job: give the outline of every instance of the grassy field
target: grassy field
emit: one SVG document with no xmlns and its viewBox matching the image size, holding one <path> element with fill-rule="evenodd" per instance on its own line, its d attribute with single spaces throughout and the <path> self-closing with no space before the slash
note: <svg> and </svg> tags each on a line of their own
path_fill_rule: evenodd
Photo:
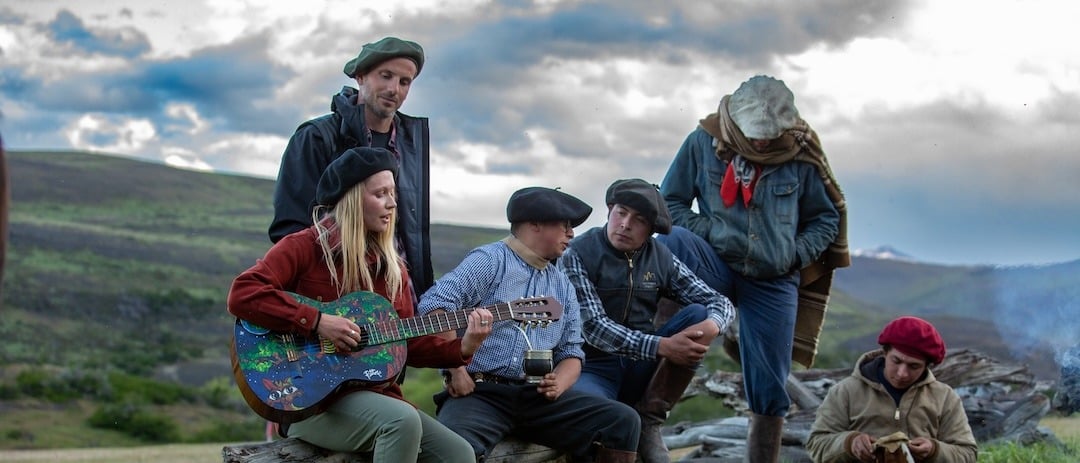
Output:
<svg viewBox="0 0 1080 463">
<path fill-rule="evenodd" d="M 9 463 L 35 463 L 48 462 L 91 463 L 185 463 L 222 461 L 222 449 L 225 444 L 178 445 L 145 446 L 125 448 L 74 449 L 48 450 L 0 451 L 0 460 Z"/>
<path fill-rule="evenodd" d="M 60 450 L 0 450 L 0 461 L 8 463 L 29 463 L 52 462 L 85 463 L 175 463 L 216 462 L 222 460 L 222 449 L 225 444 L 198 444 L 196 445 L 175 445 L 145 446 L 126 448 L 68 449 Z M 1023 449 L 1008 449 L 980 455 L 980 462 L 1023 462 L 1040 461 L 1046 463 L 1066 463 L 1074 461 L 1080 451 L 1080 415 L 1067 418 L 1057 417 L 1047 417 L 1040 423 L 1052 430 L 1060 439 L 1070 445 L 1073 454 L 1070 459 L 1046 460 Z M 674 450 L 673 455 L 677 456 L 681 454 L 680 450 Z"/>
</svg>

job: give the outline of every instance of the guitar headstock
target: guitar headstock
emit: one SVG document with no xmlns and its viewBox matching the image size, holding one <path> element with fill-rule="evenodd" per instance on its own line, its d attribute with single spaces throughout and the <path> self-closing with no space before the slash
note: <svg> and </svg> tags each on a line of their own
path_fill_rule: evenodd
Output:
<svg viewBox="0 0 1080 463">
<path fill-rule="evenodd" d="M 549 296 L 539 297 L 524 298 L 508 302 L 511 313 L 511 318 L 516 321 L 528 323 L 540 323 L 557 321 L 562 315 L 563 311 L 563 307 L 560 302 Z"/>
</svg>

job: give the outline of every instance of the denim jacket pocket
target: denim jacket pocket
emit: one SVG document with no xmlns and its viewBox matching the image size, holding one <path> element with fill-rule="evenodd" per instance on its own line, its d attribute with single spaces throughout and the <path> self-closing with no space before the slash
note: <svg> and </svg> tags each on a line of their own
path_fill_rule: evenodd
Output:
<svg viewBox="0 0 1080 463">
<path fill-rule="evenodd" d="M 721 185 L 727 168 L 727 163 L 718 158 L 718 157 L 714 155 L 706 159 L 705 165 L 705 169 L 707 173 L 709 181 L 717 188 Z"/>
<path fill-rule="evenodd" d="M 786 184 L 772 185 L 770 189 L 772 197 L 770 199 L 773 203 L 776 216 L 780 223 L 788 225 L 795 223 L 795 216 L 797 212 L 797 207 L 798 195 L 794 194 L 798 188 L 798 183 L 784 183 Z"/>
</svg>

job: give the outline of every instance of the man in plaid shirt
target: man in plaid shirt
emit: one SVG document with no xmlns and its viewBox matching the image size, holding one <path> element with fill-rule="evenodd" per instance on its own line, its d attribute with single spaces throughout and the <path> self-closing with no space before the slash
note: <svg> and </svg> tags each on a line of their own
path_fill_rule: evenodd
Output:
<svg viewBox="0 0 1080 463">
<path fill-rule="evenodd" d="M 608 221 L 605 226 L 591 229 L 573 240 L 569 249 L 559 260 L 559 265 L 575 287 L 580 306 L 586 358 L 580 377 L 573 389 L 622 402 L 635 407 L 642 421 L 638 453 L 646 463 L 671 461 L 660 430 L 670 410 L 681 397 L 715 337 L 725 330 L 734 318 L 734 309 L 730 301 L 698 278 L 663 245 L 652 237 L 653 233 L 668 233 L 671 228 L 670 214 L 655 185 L 640 179 L 614 181 L 607 191 Z M 671 319 L 659 326 L 656 317 L 661 297 L 683 306 Z"/>
</svg>

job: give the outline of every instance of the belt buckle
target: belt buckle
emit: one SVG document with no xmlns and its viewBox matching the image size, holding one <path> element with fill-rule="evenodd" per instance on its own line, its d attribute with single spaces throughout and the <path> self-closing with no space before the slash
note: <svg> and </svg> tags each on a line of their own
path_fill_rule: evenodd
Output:
<svg viewBox="0 0 1080 463">
<path fill-rule="evenodd" d="M 473 374 L 473 378 L 474 382 L 479 383 L 485 382 L 484 376 L 486 376 L 482 373 L 477 372 Z"/>
</svg>

